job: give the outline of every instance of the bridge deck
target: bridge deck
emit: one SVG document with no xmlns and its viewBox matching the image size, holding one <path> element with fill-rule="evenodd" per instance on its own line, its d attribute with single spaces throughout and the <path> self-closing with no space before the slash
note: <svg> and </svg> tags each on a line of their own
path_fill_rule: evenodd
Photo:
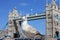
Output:
<svg viewBox="0 0 60 40">
<path fill-rule="evenodd" d="M 27 19 L 28 21 L 33 20 L 41 19 L 45 19 L 46 18 L 46 14 L 44 13 L 35 15 L 27 16 Z M 22 17 L 18 17 L 20 18 L 14 18 L 14 20 L 22 21 Z"/>
</svg>

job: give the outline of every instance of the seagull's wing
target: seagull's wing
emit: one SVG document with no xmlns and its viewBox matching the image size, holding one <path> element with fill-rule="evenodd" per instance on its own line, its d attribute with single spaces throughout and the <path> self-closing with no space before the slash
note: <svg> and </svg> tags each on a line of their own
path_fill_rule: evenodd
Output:
<svg viewBox="0 0 60 40">
<path fill-rule="evenodd" d="M 39 34 L 39 33 L 35 28 L 30 25 L 26 25 L 29 26 L 28 29 L 28 31 L 35 34 Z"/>
<path fill-rule="evenodd" d="M 33 38 L 37 35 L 39 35 L 40 38 L 41 35 L 35 28 L 28 24 L 25 24 L 27 25 L 23 25 L 25 26 L 23 27 L 27 29 L 22 29 L 24 34 L 29 38 Z"/>
</svg>

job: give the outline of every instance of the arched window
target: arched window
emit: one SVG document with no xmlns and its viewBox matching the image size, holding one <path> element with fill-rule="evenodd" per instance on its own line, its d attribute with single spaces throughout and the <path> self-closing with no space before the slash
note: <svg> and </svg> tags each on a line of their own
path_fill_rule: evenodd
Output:
<svg viewBox="0 0 60 40">
<path fill-rule="evenodd" d="M 13 21 L 9 20 L 9 24 L 12 24 L 12 22 Z"/>
</svg>

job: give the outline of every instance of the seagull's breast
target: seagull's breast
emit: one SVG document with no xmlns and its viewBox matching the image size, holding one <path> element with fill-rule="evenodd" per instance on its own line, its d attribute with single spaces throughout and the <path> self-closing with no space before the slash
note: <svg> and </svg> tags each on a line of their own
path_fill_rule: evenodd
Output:
<svg viewBox="0 0 60 40">
<path fill-rule="evenodd" d="M 31 33 L 35 33 L 36 35 L 37 30 L 35 28 L 31 27 L 28 28 Z"/>
<path fill-rule="evenodd" d="M 28 31 L 29 30 L 27 24 L 23 24 L 22 26 L 22 30 Z"/>
<path fill-rule="evenodd" d="M 24 21 L 22 24 L 22 28 L 24 31 L 28 31 L 32 33 L 35 33 L 36 35 L 37 30 L 27 23 L 27 21 Z"/>
<path fill-rule="evenodd" d="M 24 30 L 28 29 L 24 26 L 21 28 Z"/>
</svg>

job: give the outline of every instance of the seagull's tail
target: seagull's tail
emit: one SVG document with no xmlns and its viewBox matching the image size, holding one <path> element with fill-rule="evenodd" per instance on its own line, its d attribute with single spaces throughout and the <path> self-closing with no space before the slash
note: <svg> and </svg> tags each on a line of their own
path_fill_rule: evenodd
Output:
<svg viewBox="0 0 60 40">
<path fill-rule="evenodd" d="M 38 35 L 43 36 L 43 35 L 39 33 L 35 34 Z"/>
<path fill-rule="evenodd" d="M 42 38 L 45 36 L 39 33 L 36 34 L 37 37 L 42 39 Z"/>
</svg>

